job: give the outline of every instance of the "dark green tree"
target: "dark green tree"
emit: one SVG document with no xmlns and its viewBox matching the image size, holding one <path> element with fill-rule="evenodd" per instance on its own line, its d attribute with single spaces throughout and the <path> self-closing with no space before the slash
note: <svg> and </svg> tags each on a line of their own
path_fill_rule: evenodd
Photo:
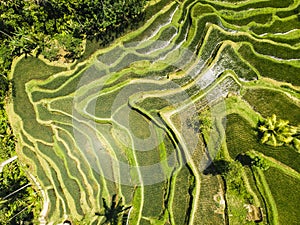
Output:
<svg viewBox="0 0 300 225">
<path fill-rule="evenodd" d="M 262 170 L 267 170 L 269 168 L 269 164 L 265 161 L 267 160 L 265 160 L 259 156 L 255 156 L 252 158 L 251 165 L 258 168 Z"/>
<path fill-rule="evenodd" d="M 39 196 L 29 183 L 29 182 L 24 172 L 16 161 L 5 166 L 2 173 L 0 173 L 0 215 L 1 213 L 0 221 L 7 221 L 3 224 L 17 225 L 18 224 L 32 224 L 38 214 L 40 210 Z"/>
</svg>

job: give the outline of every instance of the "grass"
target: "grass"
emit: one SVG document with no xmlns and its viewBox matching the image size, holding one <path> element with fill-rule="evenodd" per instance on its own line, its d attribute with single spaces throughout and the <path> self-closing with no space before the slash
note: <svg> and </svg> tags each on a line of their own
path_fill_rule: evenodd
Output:
<svg viewBox="0 0 300 225">
<path fill-rule="evenodd" d="M 273 43 L 261 41 L 254 41 L 250 39 L 251 40 L 248 39 L 252 44 L 256 52 L 265 55 L 273 56 L 276 58 L 287 59 L 295 59 L 299 58 L 300 55 L 299 50 L 298 48 L 292 48 L 285 45 L 281 45 L 278 43 Z"/>
<path fill-rule="evenodd" d="M 240 153 L 244 153 L 248 151 L 253 149 L 273 158 L 291 167 L 300 173 L 300 165 L 299 154 L 291 147 L 282 146 L 280 147 L 274 147 L 262 144 L 258 140 L 256 132 L 254 128 L 250 126 L 248 122 L 237 114 L 231 114 L 227 116 L 226 127 L 226 141 L 228 150 L 231 158 L 235 159 Z"/>
<path fill-rule="evenodd" d="M 125 57 L 119 58 L 119 59 L 117 64 L 109 69 L 111 73 L 112 72 L 119 72 L 129 67 L 131 63 L 142 60 L 146 60 L 147 58 L 145 56 L 141 56 L 133 53 L 128 53 L 123 56 Z"/>
<path fill-rule="evenodd" d="M 208 5 L 204 5 L 200 3 L 198 3 L 192 8 L 191 12 L 191 16 L 196 18 L 197 16 L 201 16 L 203 14 L 208 13 L 212 13 L 214 12 L 214 8 Z"/>
<path fill-rule="evenodd" d="M 139 113 L 136 111 L 132 110 L 129 112 L 129 116 L 128 120 L 130 129 L 130 131 L 133 135 L 139 139 L 146 139 L 150 137 L 151 135 L 151 130 L 155 130 L 154 125 Z"/>
<path fill-rule="evenodd" d="M 204 37 L 205 39 L 204 35 L 208 35 L 207 32 L 206 27 L 207 29 L 208 24 L 212 23 L 213 24 L 220 24 L 220 19 L 217 15 L 213 14 L 204 14 L 203 16 L 199 18 L 195 18 L 195 22 L 196 28 L 195 26 L 196 31 L 193 34 L 193 36 L 189 36 L 187 40 L 188 42 L 188 47 L 192 52 L 196 51 L 197 55 L 200 53 L 201 57 L 201 59 L 207 60 L 213 51 L 220 41 L 219 36 L 217 35 L 212 35 L 212 33 L 209 33 L 209 37 L 210 36 L 204 46 L 208 49 L 205 51 L 197 51 L 200 45 L 203 49 L 202 42 Z"/>
<path fill-rule="evenodd" d="M 39 139 L 44 140 L 47 142 L 51 142 L 52 138 L 51 131 L 48 127 L 43 126 L 36 122 L 36 113 L 33 108 L 30 102 L 27 94 L 25 90 L 25 84 L 32 79 L 45 79 L 54 74 L 63 71 L 63 68 L 49 66 L 37 58 L 31 57 L 26 58 L 22 58 L 15 66 L 13 73 L 13 87 L 15 94 L 13 97 L 14 103 L 14 112 L 20 116 L 24 120 L 22 120 L 25 130 L 36 138 Z M 34 73 L 32 70 L 33 66 L 35 68 Z"/>
<path fill-rule="evenodd" d="M 168 165 L 170 168 L 174 168 L 176 166 L 177 162 L 177 149 L 176 147 L 169 136 L 167 135 L 169 134 L 164 133 L 165 135 L 163 140 L 164 150 L 165 151 L 164 154 L 166 154 L 167 161 Z"/>
<path fill-rule="evenodd" d="M 172 40 L 172 36 L 173 38 L 175 34 L 176 36 L 177 31 L 177 28 L 173 26 L 169 26 L 171 27 L 168 27 L 162 31 L 158 40 L 161 41 L 170 41 Z"/>
<path fill-rule="evenodd" d="M 80 193 L 79 187 L 79 185 L 81 190 L 83 189 L 84 191 L 84 177 L 82 177 L 77 164 L 67 155 L 67 152 L 71 150 L 66 149 L 66 147 L 63 143 L 59 142 L 56 142 L 56 152 L 60 151 L 59 152 L 58 154 L 61 154 L 62 159 L 63 158 L 66 169 L 69 176 L 70 177 L 75 180 L 76 180 L 77 185 L 71 186 L 69 187 L 77 189 L 77 192 Z M 68 145 L 67 147 L 69 147 Z M 69 186 L 68 184 L 67 186 Z M 73 190 L 72 191 L 73 193 Z"/>
<path fill-rule="evenodd" d="M 116 46 L 116 47 L 111 50 L 112 51 L 106 52 L 98 56 L 97 59 L 101 62 L 107 65 L 110 65 L 117 61 L 126 51 L 122 48 L 120 46 Z"/>
<path fill-rule="evenodd" d="M 245 168 L 244 166 L 244 170 L 247 178 L 247 182 L 248 182 L 254 194 L 257 198 L 259 202 L 259 205 L 255 205 L 255 206 L 260 207 L 265 211 L 265 207 L 266 208 L 264 204 L 263 198 L 260 193 L 258 188 L 255 183 L 255 180 L 252 173 L 251 168 L 246 166 Z"/>
<path fill-rule="evenodd" d="M 266 206 L 266 211 L 267 223 L 274 224 L 274 225 L 279 224 L 278 218 L 278 214 L 277 207 L 271 192 L 265 176 L 263 172 L 259 169 L 254 167 L 253 169 L 252 167 L 252 171 L 255 178 L 256 184 L 257 187 L 264 198 Z"/>
<path fill-rule="evenodd" d="M 258 112 L 265 118 L 272 116 L 272 114 L 276 114 L 280 119 L 289 120 L 291 124 L 296 125 L 300 125 L 300 113 L 299 115 L 300 108 L 294 101 L 285 94 L 279 91 L 272 90 L 268 89 L 258 88 L 248 89 L 242 97 L 252 106 L 254 110 Z"/>
<path fill-rule="evenodd" d="M 75 92 L 79 86 L 79 85 L 82 80 L 82 75 L 85 73 L 83 72 L 79 73 L 81 74 L 76 74 L 76 76 L 72 76 L 68 81 L 69 82 L 64 83 L 64 85 L 59 87 L 59 90 L 57 90 L 54 92 L 36 91 L 34 91 L 31 93 L 32 99 L 34 102 L 40 101 L 42 99 L 47 98 L 51 98 L 53 99 L 58 97 L 65 96 L 69 95 Z"/>
<path fill-rule="evenodd" d="M 60 196 L 64 196 L 67 198 L 64 200 L 66 203 L 70 203 L 73 204 L 69 206 L 72 211 L 72 207 L 76 206 L 76 209 L 79 214 L 83 215 L 83 212 L 80 206 L 80 205 L 73 203 L 80 201 L 81 197 L 81 191 L 80 187 L 77 183 L 77 181 L 70 177 L 68 170 L 69 169 L 70 171 L 70 168 L 60 166 L 59 171 L 59 173 L 56 168 L 51 168 L 52 171 L 51 176 L 53 180 L 54 178 L 55 185 L 61 192 Z M 55 158 L 52 156 L 50 161 L 52 162 L 50 164 L 54 163 L 56 166 L 59 165 L 65 165 L 63 161 L 58 161 L 57 157 Z M 48 151 L 53 151 L 53 149 L 49 148 Z M 69 201 L 65 201 L 68 197 Z"/>
<path fill-rule="evenodd" d="M 21 117 L 23 118 L 22 123 L 23 121 L 23 129 L 33 137 L 33 138 L 45 141 L 46 142 L 51 143 L 52 141 L 52 132 L 49 126 L 44 126 L 36 122 L 36 116 L 34 119 L 35 113 L 31 115 L 33 117 L 29 118 L 25 116 Z M 28 110 L 26 109 L 28 108 L 24 108 L 24 111 Z M 28 112 L 29 111 L 25 112 L 28 113 Z"/>
<path fill-rule="evenodd" d="M 103 125 L 98 125 L 96 126 L 99 131 L 103 137 L 113 150 L 118 160 L 127 164 L 130 162 L 126 156 L 124 149 L 116 143 L 112 133 L 113 125 L 109 124 L 101 124 Z"/>
<path fill-rule="evenodd" d="M 144 46 L 140 48 L 135 51 L 140 55 L 144 57 L 144 59 L 148 59 L 149 58 L 149 54 L 153 53 L 158 54 L 158 52 L 162 54 L 166 54 L 164 53 L 167 52 L 168 49 L 164 48 L 167 46 L 167 42 L 165 41 L 159 40 L 155 40 L 157 41 L 149 41 L 145 43 L 148 45 L 142 45 Z"/>
<path fill-rule="evenodd" d="M 191 11 L 191 7 L 196 3 L 192 0 L 185 0 L 187 1 L 183 1 L 181 4 L 182 9 L 181 9 L 180 13 L 180 17 L 178 21 L 180 23 L 188 18 Z M 187 10 L 184 10 L 185 9 Z"/>
<path fill-rule="evenodd" d="M 221 213 L 223 212 L 223 208 L 219 203 L 214 200 L 215 194 L 216 196 L 219 192 L 221 195 L 221 186 L 220 181 L 221 181 L 217 176 L 213 176 L 201 174 L 201 175 L 200 198 L 197 213 L 196 212 L 195 224 L 203 225 L 212 224 L 212 223 L 217 224 L 224 224 L 224 219 L 222 214 Z"/>
<path fill-rule="evenodd" d="M 57 197 L 58 199 L 59 197 L 63 205 L 63 209 L 65 209 L 60 213 L 66 214 L 70 214 L 70 208 L 68 204 L 69 203 L 73 201 L 67 201 L 67 197 L 63 187 L 62 187 L 60 182 L 58 176 L 57 172 L 52 168 L 50 168 L 50 172 L 51 176 L 52 179 L 55 184 L 55 194 Z"/>
<path fill-rule="evenodd" d="M 143 149 L 140 148 L 144 147 L 140 145 L 142 144 L 136 144 L 135 148 L 139 149 L 135 151 L 135 153 L 137 157 L 138 164 L 141 166 L 146 166 L 144 167 L 151 166 L 157 164 L 157 170 L 159 171 L 155 171 L 158 173 L 157 176 L 161 176 L 162 170 L 160 163 L 160 154 L 158 146 L 158 142 L 156 145 L 156 140 L 154 140 L 154 143 L 149 143 L 145 142 L 145 148 Z"/>
<path fill-rule="evenodd" d="M 214 64 L 217 66 L 220 65 L 225 68 L 223 69 L 230 70 L 231 70 L 238 75 L 238 77 L 248 81 L 257 79 L 257 76 L 255 72 L 245 61 L 243 61 L 233 47 L 227 44 L 220 54 L 218 61 Z M 224 71 L 219 71 L 222 72 Z"/>
<path fill-rule="evenodd" d="M 37 119 L 39 119 L 46 123 L 51 122 L 51 112 L 48 111 L 46 107 L 42 104 L 38 104 L 36 107 Z"/>
<path fill-rule="evenodd" d="M 272 56 L 276 58 L 285 59 L 294 59 L 299 58 L 300 54 L 298 49 L 296 48 L 292 48 L 288 46 L 282 44 L 271 42 L 266 40 L 262 40 L 256 39 L 244 33 L 237 33 L 237 35 L 233 35 L 229 33 L 226 33 L 219 28 L 217 30 L 215 26 L 214 29 L 215 36 L 219 37 L 219 40 L 228 40 L 228 39 L 234 42 L 243 42 L 247 43 L 247 46 L 252 45 L 255 52 L 259 54 L 270 56 Z M 248 61 L 248 58 L 246 54 L 245 55 L 241 55 L 247 59 Z M 252 53 L 250 52 L 246 52 L 250 54 Z M 251 57 L 249 60 L 251 63 Z"/>
<path fill-rule="evenodd" d="M 75 105 L 74 100 L 72 97 L 63 97 L 61 98 L 57 98 L 54 100 L 49 104 L 51 109 L 54 109 L 62 111 L 70 115 L 72 115 L 73 111 Z"/>
<path fill-rule="evenodd" d="M 260 56 L 257 55 L 249 45 L 242 45 L 242 46 L 238 51 L 240 55 L 260 73 L 260 75 L 266 77 L 274 79 L 278 81 L 281 81 L 290 83 L 293 85 L 299 86 L 300 84 L 300 79 L 295 79 L 295 74 L 299 74 L 300 72 L 300 67 L 296 67 L 284 62 L 280 62 Z"/>
<path fill-rule="evenodd" d="M 165 182 L 155 184 L 144 186 L 144 199 L 142 215 L 148 217 L 158 218 L 163 214 L 164 206 Z"/>
<path fill-rule="evenodd" d="M 149 22 L 145 26 L 114 43 L 111 47 L 90 55 L 100 48 L 99 43 L 88 41 L 85 54 L 78 62 L 82 63 L 76 70 L 63 74 L 64 68 L 50 66 L 38 59 L 31 57 L 21 59 L 14 69 L 14 113 L 22 118 L 23 125 L 18 128 L 22 137 L 21 141 L 34 149 L 25 147 L 21 150 L 28 162 L 34 164 L 31 168 L 44 187 L 50 188 L 52 184 L 54 188 L 48 191 L 51 204 L 48 218 L 55 223 L 66 214 L 78 222 L 85 213 L 87 217 L 92 219 L 94 211 L 103 208 L 101 197 L 108 199 L 115 193 L 123 197 L 127 205 L 133 206 L 130 224 L 165 224 L 170 219 L 173 224 L 186 225 L 192 217 L 195 224 L 224 224 L 224 218 L 215 212 L 223 210 L 219 203 L 214 200 L 214 195 L 220 192 L 222 184 L 218 176 L 199 175 L 197 170 L 191 171 L 187 165 L 182 165 L 181 171 L 177 171 L 179 165 L 186 157 L 173 142 L 174 131 L 166 130 L 166 125 L 161 116 L 158 120 L 159 127 L 144 116 L 157 118 L 159 112 L 163 109 L 170 112 L 188 98 L 192 100 L 207 93 L 196 85 L 171 94 L 167 91 L 191 84 L 196 79 L 183 74 L 194 63 L 203 63 L 204 68 L 212 68 L 215 72 L 211 85 L 217 89 L 221 89 L 230 84 L 229 91 L 239 95 L 240 85 L 244 86 L 242 99 L 238 97 L 227 98 L 225 102 L 229 104 L 226 128 L 226 142 L 230 158 L 235 159 L 238 154 L 254 149 L 300 172 L 300 156 L 293 148 L 285 146 L 277 148 L 261 144 L 257 138 L 254 122 L 258 116 L 267 117 L 274 113 L 280 118 L 289 120 L 295 125 L 300 123 L 299 106 L 290 98 L 279 91 L 255 87 L 256 84 L 263 85 L 261 81 L 244 83 L 266 77 L 290 83 L 292 88 L 296 90 L 300 83 L 296 76 L 300 73 L 298 62 L 287 60 L 300 58 L 299 49 L 280 42 L 297 44 L 297 36 L 285 40 L 285 36 L 276 37 L 271 33 L 286 32 L 298 28 L 296 15 L 282 20 L 275 16 L 276 12 L 288 17 L 292 10 L 287 7 L 294 1 L 290 0 L 249 1 L 238 2 L 234 0 L 221 1 L 208 1 L 202 4 L 194 0 L 178 1 L 149 1 L 150 5 L 144 16 Z M 249 184 L 261 203 L 267 198 L 267 209 L 276 220 L 276 207 L 278 208 L 280 224 L 295 224 L 299 210 L 293 210 L 300 202 L 291 200 L 298 198 L 299 194 L 297 188 L 299 181 L 272 168 L 265 172 L 266 180 L 261 171 L 256 171 L 253 178 L 250 172 L 246 172 Z M 112 174 L 120 172 L 118 166 L 114 167 L 110 160 L 101 158 L 99 152 L 106 151 L 118 160 L 130 165 L 149 166 L 157 164 L 157 171 L 141 170 L 141 177 L 147 183 L 155 178 L 167 176 L 173 171 L 175 176 L 160 183 L 138 187 L 138 174 L 131 171 L 126 174 L 133 186 L 116 183 L 103 176 L 102 171 L 116 179 Z M 243 205 L 244 201 L 232 194 L 227 192 L 230 224 L 250 224 L 245 219 L 247 212 Z M 84 121 L 81 130 L 77 130 L 72 120 L 74 101 L 73 93 L 78 95 L 76 105 L 83 117 L 89 117 L 94 126 Z M 199 142 L 192 158 L 191 165 L 197 164 L 205 149 Z M 196 56 L 190 59 L 182 50 L 175 50 L 176 45 L 185 39 L 182 48 L 187 48 Z M 182 125 L 178 113 L 174 113 L 170 120 L 178 130 Z M 197 110 L 209 103 L 205 97 L 197 102 Z M 188 133 L 182 135 L 186 143 L 192 143 L 193 135 Z M 259 37 L 252 33 L 271 32 L 270 36 Z M 287 197 L 283 197 L 290 186 L 294 192 Z M 171 41 L 170 45 L 163 47 L 158 41 Z M 84 141 L 76 139 L 75 130 L 82 136 Z M 235 74 L 224 81 L 226 73 Z M 77 92 L 78 84 L 87 85 Z M 104 145 L 100 149 L 96 143 L 96 139 Z M 159 59 L 170 53 L 165 61 Z M 154 42 L 141 43 L 149 38 Z M 82 109 L 86 106 L 87 113 L 92 114 L 92 118 Z M 195 76 L 203 74 L 203 68 Z M 76 63 L 69 67 L 75 70 Z M 30 99 L 36 104 L 36 108 L 31 104 Z M 179 112 L 188 112 L 188 107 Z M 193 187 L 198 181 L 202 185 Z M 193 198 L 200 193 L 200 199 Z M 151 50 L 156 51 L 145 56 Z M 52 127 L 48 126 L 45 122 L 51 123 Z M 168 162 L 160 162 L 165 158 Z M 147 149 L 149 143 L 152 147 Z"/>
<path fill-rule="evenodd" d="M 86 40 L 86 44 L 84 53 L 83 54 L 79 60 L 77 61 L 80 62 L 81 62 L 87 59 L 94 53 L 102 47 L 100 43 L 96 40 Z"/>
<path fill-rule="evenodd" d="M 262 34 L 267 32 L 270 33 L 286 33 L 298 27 L 299 21 L 297 18 L 298 17 L 291 17 L 283 20 L 282 19 L 278 19 L 274 21 L 271 25 L 267 27 L 265 26 L 258 26 L 251 28 L 252 31 L 258 34 Z"/>
<path fill-rule="evenodd" d="M 20 136 L 22 140 L 23 147 L 28 147 L 26 146 L 34 147 L 33 144 L 33 142 L 29 140 L 27 135 L 25 134 L 23 130 L 20 132 Z"/>
<path fill-rule="evenodd" d="M 145 98 L 140 104 L 139 102 L 139 106 L 146 110 L 146 111 L 158 109 L 161 109 L 169 105 L 168 101 L 166 99 L 159 97 L 152 97 L 150 98 Z"/>
<path fill-rule="evenodd" d="M 172 0 L 160 0 L 162 1 L 158 1 L 154 4 L 152 4 L 146 8 L 148 9 L 146 10 L 145 11 L 145 19 L 150 19 L 155 14 L 160 11 L 166 6 L 172 2 Z"/>
<path fill-rule="evenodd" d="M 242 4 L 241 6 L 238 4 L 235 5 L 231 4 L 229 5 L 228 3 L 227 5 L 218 3 L 210 3 L 215 9 L 220 10 L 224 9 L 236 11 L 246 11 L 251 9 L 254 8 L 260 9 L 261 8 L 268 8 L 266 7 L 273 8 L 285 8 L 289 6 L 293 3 L 293 0 L 270 0 L 268 1 L 252 1 L 248 3 Z"/>
<path fill-rule="evenodd" d="M 23 154 L 29 159 L 31 159 L 33 164 L 34 164 L 35 168 L 33 169 L 32 170 L 36 172 L 37 176 L 40 177 L 39 181 L 43 187 L 46 187 L 51 185 L 51 181 L 45 171 L 41 169 L 37 169 L 40 168 L 44 167 L 43 166 L 38 159 L 38 157 L 35 152 L 31 151 L 33 150 L 28 148 L 29 147 L 24 146 L 22 149 Z"/>
<path fill-rule="evenodd" d="M 151 222 L 149 220 L 143 219 L 140 221 L 140 225 L 151 225 Z"/>
<path fill-rule="evenodd" d="M 133 200 L 134 187 L 127 185 L 121 185 L 121 190 L 123 197 L 124 195 L 124 200 L 125 204 L 130 205 L 131 205 L 131 204 Z"/>
<path fill-rule="evenodd" d="M 232 195 L 229 191 L 226 196 L 229 209 L 228 208 L 229 218 L 229 224 L 239 224 L 243 225 L 250 224 L 256 224 L 252 222 L 246 220 L 247 214 L 247 210 L 244 206 L 245 203 L 244 200 L 233 194 Z"/>
<path fill-rule="evenodd" d="M 188 219 L 187 215 L 189 214 L 189 210 L 191 202 L 191 196 L 189 193 L 191 188 L 190 183 L 192 179 L 192 175 L 189 170 L 185 165 L 179 172 L 176 177 L 176 182 L 175 186 L 173 199 L 172 203 L 172 212 L 174 216 L 174 220 L 176 225 L 185 225 Z"/>
<path fill-rule="evenodd" d="M 107 75 L 106 69 L 104 66 L 104 69 L 102 64 L 98 65 L 98 63 L 99 62 L 95 61 L 95 64 L 91 65 L 84 69 L 84 76 L 82 76 L 82 80 L 81 81 L 83 85 L 88 83 L 91 82 L 95 81 Z"/>
<path fill-rule="evenodd" d="M 293 47 L 298 47 L 299 45 L 299 30 L 295 30 L 295 28 L 292 32 L 288 33 L 269 35 L 268 34 L 268 39 L 278 43 L 284 43 L 289 45 Z"/>
<path fill-rule="evenodd" d="M 258 14 L 245 18 L 240 19 L 234 18 L 224 18 L 224 20 L 231 24 L 237 25 L 240 26 L 246 26 L 250 23 L 252 23 L 254 22 L 258 24 L 265 24 L 272 20 L 272 13 L 269 13 L 265 14 Z"/>
<path fill-rule="evenodd" d="M 299 223 L 299 219 L 300 207 L 299 209 L 300 199 L 299 197 L 300 193 L 299 187 L 300 185 L 300 181 L 297 179 L 289 176 L 283 173 L 279 170 L 275 168 L 271 168 L 265 172 L 265 176 L 272 194 L 275 200 L 278 212 L 279 224 L 295 225 Z"/>
<path fill-rule="evenodd" d="M 152 23 L 144 30 L 135 37 L 131 39 L 128 41 L 124 42 L 125 47 L 126 46 L 131 45 L 129 46 L 134 46 L 147 39 L 153 36 L 154 32 L 158 31 L 161 26 L 164 26 L 169 24 L 170 17 L 174 11 L 177 6 L 176 4 L 173 4 L 166 12 L 162 14 L 158 14 L 158 15 Z"/>
<path fill-rule="evenodd" d="M 174 64 L 164 63 L 158 64 L 161 62 L 157 61 L 159 62 L 155 62 L 160 66 L 158 67 L 153 67 L 153 66 L 148 69 L 150 70 L 146 70 L 146 73 L 144 73 L 144 77 L 146 77 L 153 78 L 158 80 L 164 78 L 166 78 L 168 74 L 172 73 L 173 72 L 178 69 L 178 68 L 174 62 Z"/>
<path fill-rule="evenodd" d="M 79 160 L 83 157 L 82 156 L 79 150 L 75 144 L 73 140 L 71 140 L 70 135 L 66 130 L 58 130 L 58 136 L 66 143 L 69 148 L 68 151 L 64 152 L 64 154 L 66 154 L 65 160 L 66 159 L 69 165 L 67 169 L 72 173 L 74 173 L 74 171 L 80 170 L 80 172 L 86 176 L 80 179 L 77 178 L 78 174 L 74 174 L 74 177 L 78 179 L 79 181 L 84 183 L 83 187 L 85 185 L 86 185 L 92 188 L 94 192 L 98 192 L 98 186 L 96 178 L 92 176 L 91 169 L 89 164 L 83 160 Z M 74 158 L 78 160 L 79 161 L 75 161 Z M 85 183 L 87 180 L 88 184 Z M 73 167 L 75 169 L 70 169 Z M 64 127 L 63 124 L 62 127 Z"/>
<path fill-rule="evenodd" d="M 47 195 L 48 196 L 50 201 L 49 208 L 48 212 L 52 221 L 54 221 L 58 222 L 57 220 L 63 216 L 63 211 L 60 207 L 61 203 L 60 200 L 57 199 L 57 196 L 54 189 L 51 189 L 46 191 Z M 58 208 L 62 210 L 57 210 Z"/>
<path fill-rule="evenodd" d="M 298 4 L 299 5 L 295 8 L 291 8 L 283 10 L 279 10 L 276 12 L 276 16 L 277 15 L 281 18 L 288 17 L 292 16 L 300 12 L 300 5 Z"/>
<path fill-rule="evenodd" d="M 40 88 L 44 89 L 53 90 L 58 88 L 70 79 L 70 77 L 66 75 L 56 76 L 53 80 L 50 81 L 52 82 L 47 82 L 47 83 L 43 85 L 39 85 Z"/>
<path fill-rule="evenodd" d="M 30 56 L 26 57 L 28 58 L 23 57 L 18 61 L 14 68 L 14 71 L 13 78 L 17 80 L 18 82 L 14 83 L 19 85 L 17 86 L 21 88 L 15 90 L 25 90 L 22 88 L 23 84 L 33 79 L 42 79 L 42 80 L 47 78 L 54 74 L 61 72 L 65 70 L 65 68 L 60 67 L 50 66 L 45 63 L 41 60 L 37 58 Z M 32 70 L 33 66 L 35 71 L 36 72 L 32 73 Z"/>
<path fill-rule="evenodd" d="M 93 99 L 89 102 L 87 106 L 86 111 L 92 115 L 93 115 L 99 118 L 110 118 L 112 113 L 113 106 L 114 100 L 118 97 L 119 93 L 119 90 L 112 92 L 99 96 L 95 99 Z"/>
<path fill-rule="evenodd" d="M 177 36 L 175 37 L 174 44 L 178 44 L 186 39 L 185 38 L 186 35 L 189 31 L 189 26 L 191 25 L 191 21 L 189 21 L 189 20 L 185 18 L 186 19 L 182 20 L 182 23 L 178 32 Z"/>
<path fill-rule="evenodd" d="M 68 154 L 68 160 L 70 163 L 74 164 L 78 163 L 77 166 L 80 166 L 80 171 L 85 175 L 85 179 L 89 182 L 88 185 L 90 185 L 96 193 L 97 191 L 98 193 L 99 185 L 99 176 L 94 176 L 94 174 L 90 171 L 92 170 L 89 163 L 82 159 L 83 157 L 82 153 L 76 145 L 75 147 L 73 143 L 68 145 L 69 147 L 68 153 L 70 152 L 78 161 L 71 161 L 71 160 Z M 59 132 L 59 135 L 61 139 L 62 137 L 64 141 L 68 143 L 72 142 L 73 141 L 68 142 L 69 136 L 66 132 Z M 69 167 L 70 172 L 72 172 Z M 77 177 L 77 176 L 78 175 L 74 176 Z"/>
<path fill-rule="evenodd" d="M 139 73 L 138 70 L 132 70 L 127 68 L 119 72 L 114 73 L 112 76 L 107 78 L 104 88 L 114 88 L 119 85 L 123 85 L 124 83 L 128 83 L 128 81 L 129 79 L 142 78 L 147 76 L 144 74 Z M 145 66 L 142 70 L 146 70 Z M 131 63 L 130 67 L 133 66 Z M 136 72 L 133 72 L 134 71 Z"/>
</svg>

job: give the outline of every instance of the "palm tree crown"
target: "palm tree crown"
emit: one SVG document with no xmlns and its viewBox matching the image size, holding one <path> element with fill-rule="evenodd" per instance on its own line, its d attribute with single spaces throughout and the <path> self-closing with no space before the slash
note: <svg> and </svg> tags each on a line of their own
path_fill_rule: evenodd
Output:
<svg viewBox="0 0 300 225">
<path fill-rule="evenodd" d="M 290 144 L 294 141 L 294 137 L 297 133 L 297 128 L 290 125 L 289 126 L 289 121 L 280 119 L 278 120 L 275 114 L 274 114 L 270 117 L 269 117 L 265 120 L 260 122 L 258 129 L 261 139 L 262 144 L 267 144 L 273 146 L 281 146 L 286 144 Z"/>
</svg>

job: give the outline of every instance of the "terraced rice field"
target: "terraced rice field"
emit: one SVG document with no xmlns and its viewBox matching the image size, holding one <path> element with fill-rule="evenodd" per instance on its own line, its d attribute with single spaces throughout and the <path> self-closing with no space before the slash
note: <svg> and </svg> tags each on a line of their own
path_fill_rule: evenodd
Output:
<svg viewBox="0 0 300 225">
<path fill-rule="evenodd" d="M 103 198 L 110 207 L 114 195 L 126 206 L 131 207 L 120 217 L 124 224 L 174 224 L 178 225 L 193 224 L 255 224 L 247 218 L 246 202 L 226 192 L 226 184 L 219 175 L 211 175 L 202 173 L 215 157 L 225 155 L 230 162 L 240 153 L 252 150 L 272 163 L 269 171 L 243 169 L 245 186 L 254 199 L 253 205 L 262 209 L 262 224 L 297 225 L 298 221 L 300 197 L 298 189 L 294 187 L 292 196 L 288 198 L 282 196 L 291 194 L 284 180 L 287 176 L 289 186 L 299 185 L 300 154 L 290 147 L 273 148 L 260 144 L 257 139 L 255 129 L 257 121 L 274 113 L 296 125 L 300 122 L 300 41 L 299 0 L 254 0 L 236 1 L 188 0 L 183 1 L 150 1 L 148 9 L 155 11 L 150 20 L 137 30 L 127 34 L 106 48 L 101 49 L 82 62 L 64 66 L 55 66 L 41 59 L 20 57 L 14 62 L 13 79 L 13 99 L 10 109 L 10 118 L 19 140 L 18 155 L 25 162 L 44 190 L 44 206 L 40 220 L 52 224 L 58 224 L 67 219 L 76 224 L 102 224 L 106 219 L 96 213 L 104 211 Z M 189 122 L 205 112 L 208 116 L 212 127 L 202 133 L 189 126 Z M 278 174 L 280 181 L 271 177 Z"/>
</svg>

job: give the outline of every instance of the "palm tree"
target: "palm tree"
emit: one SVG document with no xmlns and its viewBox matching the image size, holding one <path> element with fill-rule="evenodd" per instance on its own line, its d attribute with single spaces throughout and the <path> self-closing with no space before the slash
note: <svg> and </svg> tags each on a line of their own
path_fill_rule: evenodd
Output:
<svg viewBox="0 0 300 225">
<path fill-rule="evenodd" d="M 36 47 L 36 43 L 33 39 L 32 37 L 33 35 L 29 32 L 27 28 L 21 27 L 22 28 L 18 27 L 19 28 L 15 30 L 13 39 L 11 40 L 9 44 L 12 50 L 12 54 L 15 55 L 20 55 L 24 53 L 25 55 L 26 56 L 31 53 L 32 50 Z"/>
<path fill-rule="evenodd" d="M 258 128 L 259 134 L 261 138 L 261 143 L 266 144 L 273 146 L 281 146 L 285 144 L 291 144 L 294 138 L 293 136 L 297 133 L 297 129 L 294 127 L 289 125 L 289 121 L 279 119 L 279 121 L 274 113 L 271 117 L 269 117 L 265 120 L 259 123 Z"/>
<path fill-rule="evenodd" d="M 127 210 L 131 208 L 131 206 L 127 207 L 126 208 L 123 204 L 122 206 L 122 199 L 121 197 L 118 201 L 116 193 L 114 194 L 112 198 L 111 206 L 109 207 L 107 204 L 105 199 L 104 198 L 102 199 L 103 201 L 104 212 L 102 213 L 96 212 L 95 215 L 100 216 L 104 216 L 105 218 L 105 222 L 104 220 L 103 224 L 118 225 L 119 223 L 121 214 Z"/>
<path fill-rule="evenodd" d="M 296 138 L 294 138 L 293 143 L 293 145 L 300 154 L 300 139 Z"/>
</svg>

